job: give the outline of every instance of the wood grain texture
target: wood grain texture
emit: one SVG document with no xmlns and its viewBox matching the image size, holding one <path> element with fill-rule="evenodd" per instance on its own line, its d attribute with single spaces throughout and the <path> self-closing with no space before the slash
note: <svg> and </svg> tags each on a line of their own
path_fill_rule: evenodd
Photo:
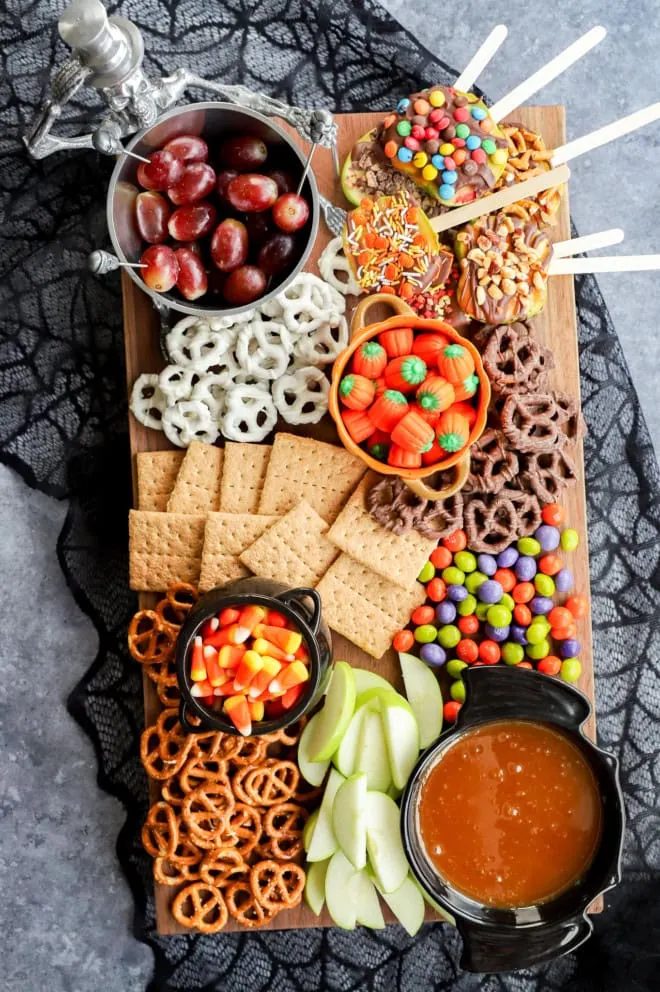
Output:
<svg viewBox="0 0 660 992">
<path fill-rule="evenodd" d="M 580 387 L 574 290 L 572 276 L 557 276 L 550 280 L 547 306 L 533 322 L 542 344 L 553 349 L 557 365 L 553 373 L 553 385 L 578 397 Z M 158 316 L 146 294 L 142 293 L 127 275 L 122 275 L 127 380 L 129 392 L 139 373 L 160 371 L 165 365 L 159 347 Z M 562 501 L 567 511 L 567 522 L 580 533 L 581 544 L 570 560 L 578 591 L 589 595 L 588 553 L 582 443 L 578 442 L 575 454 L 580 483 L 566 492 Z M 514 116 L 516 120 L 543 134 L 548 148 L 556 147 L 565 141 L 564 108 L 559 106 L 522 108 Z M 402 688 L 399 666 L 393 651 L 376 661 L 342 638 L 334 637 L 334 657 L 378 672 L 389 679 L 398 690 Z M 338 115 L 340 156 L 342 161 L 356 139 L 379 123 L 381 114 Z M 163 449 L 171 446 L 163 433 L 144 428 L 129 414 L 134 495 L 137 506 L 135 455 L 138 451 Z M 269 929 L 286 929 L 333 925 L 326 911 L 317 919 L 304 904 L 275 917 Z M 321 192 L 338 205 L 345 202 L 333 173 L 330 155 L 325 149 L 318 149 L 314 159 L 314 169 Z M 583 646 L 581 656 L 583 672 L 578 687 L 594 702 L 592 638 L 590 622 L 581 620 L 579 634 Z M 184 933 L 168 912 L 174 890 L 156 885 L 156 904 L 158 931 L 162 934 Z M 568 195 L 563 196 L 557 224 L 549 230 L 554 242 L 570 238 Z M 145 677 L 144 683 L 145 725 L 155 722 L 160 706 L 153 684 Z M 317 259 L 331 236 L 322 220 L 307 269 L 317 273 Z M 298 430 L 324 440 L 336 440 L 334 426 L 328 417 L 314 428 Z M 151 607 L 158 598 L 153 594 L 141 594 L 140 608 Z M 587 733 L 595 739 L 595 717 L 593 713 L 587 724 Z M 152 799 L 157 800 L 160 791 L 157 783 L 152 783 Z M 592 913 L 602 910 L 602 899 L 591 906 Z M 438 919 L 433 911 L 428 910 L 427 919 Z M 230 919 L 227 930 L 238 929 Z M 393 917 L 386 911 L 386 920 Z"/>
</svg>

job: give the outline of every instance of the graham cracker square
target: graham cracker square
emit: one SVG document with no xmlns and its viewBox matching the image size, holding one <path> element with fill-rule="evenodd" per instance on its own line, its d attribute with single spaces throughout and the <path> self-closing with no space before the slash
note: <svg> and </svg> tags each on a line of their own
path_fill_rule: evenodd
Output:
<svg viewBox="0 0 660 992">
<path fill-rule="evenodd" d="M 219 509 L 223 455 L 223 450 L 218 447 L 193 440 L 187 449 L 172 492 L 167 505 L 167 512 L 187 514 L 205 514 Z"/>
<path fill-rule="evenodd" d="M 283 514 L 304 499 L 328 524 L 332 524 L 348 497 L 362 477 L 366 469 L 362 461 L 339 446 L 279 432 L 274 442 L 259 506 L 259 513 Z"/>
<path fill-rule="evenodd" d="M 423 566 L 436 546 L 438 542 L 424 537 L 413 529 L 397 536 L 385 528 L 372 517 L 366 506 L 366 494 L 378 479 L 377 473 L 368 472 L 353 493 L 330 529 L 328 536 L 341 550 L 382 577 L 404 588 L 413 586 Z"/>
<path fill-rule="evenodd" d="M 138 509 L 164 512 L 167 507 L 167 503 L 175 483 L 185 452 L 178 450 L 151 451 L 137 452 L 136 459 L 138 499 Z"/>
<path fill-rule="evenodd" d="M 204 537 L 205 519 L 204 515 L 197 515 L 131 510 L 129 514 L 129 559 L 130 587 L 135 590 L 163 592 L 174 582 L 185 582 L 197 584 L 199 578 Z"/>
<path fill-rule="evenodd" d="M 219 512 L 207 515 L 199 585 L 199 589 L 203 592 L 250 574 L 249 569 L 240 562 L 239 555 L 253 544 L 278 518 L 274 516 L 249 514 L 235 514 Z"/>
<path fill-rule="evenodd" d="M 237 514 L 257 514 L 258 508 L 272 446 L 248 443 L 238 443 L 226 441 L 224 449 L 224 463 L 219 508 L 222 512 Z"/>
<path fill-rule="evenodd" d="M 240 556 L 240 561 L 258 576 L 279 581 L 291 586 L 315 586 L 338 555 L 338 550 L 327 538 L 328 525 L 307 502 L 301 501 L 298 505 L 285 514 L 245 551 Z"/>
<path fill-rule="evenodd" d="M 348 639 L 374 658 L 381 658 L 391 645 L 393 635 L 408 623 L 412 610 L 425 601 L 425 588 L 419 583 L 415 583 L 410 589 L 404 590 L 398 585 L 378 575 L 346 554 L 341 554 L 318 583 L 317 589 L 322 599 L 324 617 L 331 628 Z"/>
</svg>

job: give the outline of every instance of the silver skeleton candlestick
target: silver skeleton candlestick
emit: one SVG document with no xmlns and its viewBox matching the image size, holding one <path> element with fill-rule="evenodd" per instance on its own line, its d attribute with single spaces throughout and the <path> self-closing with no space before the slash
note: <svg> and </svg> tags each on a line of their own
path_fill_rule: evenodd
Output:
<svg viewBox="0 0 660 992">
<path fill-rule="evenodd" d="M 337 172 L 339 167 L 336 143 L 337 127 L 330 112 L 323 109 L 309 110 L 292 106 L 239 85 L 228 85 L 204 79 L 184 68 L 177 69 L 172 75 L 155 80 L 148 79 L 142 69 L 144 46 L 140 30 L 130 21 L 120 17 L 108 17 L 101 0 L 73 0 L 58 21 L 59 34 L 73 53 L 54 75 L 49 97 L 40 108 L 24 140 L 30 154 L 38 160 L 60 150 L 92 148 L 104 154 L 117 155 L 123 151 L 121 139 L 137 131 L 153 126 L 161 113 L 178 102 L 188 88 L 197 87 L 211 91 L 224 101 L 244 106 L 268 116 L 277 116 L 296 128 L 303 139 L 330 148 Z M 57 136 L 50 132 L 61 115 L 64 105 L 71 100 L 84 83 L 99 91 L 109 110 L 92 132 L 74 137 Z M 329 227 L 336 235 L 342 228 L 346 214 L 321 196 L 321 204 Z"/>
</svg>

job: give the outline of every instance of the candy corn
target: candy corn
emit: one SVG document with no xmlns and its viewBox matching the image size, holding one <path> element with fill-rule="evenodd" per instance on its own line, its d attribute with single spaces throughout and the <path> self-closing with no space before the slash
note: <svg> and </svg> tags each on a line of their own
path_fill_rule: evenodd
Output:
<svg viewBox="0 0 660 992">
<path fill-rule="evenodd" d="M 264 717 L 265 706 L 263 701 L 252 700 L 248 702 L 248 707 L 251 719 L 254 722 L 262 721 Z"/>
<path fill-rule="evenodd" d="M 191 665 L 191 678 L 193 682 L 201 682 L 207 679 L 207 674 L 206 667 L 204 662 L 203 645 L 202 637 L 198 636 L 194 638 Z"/>
<path fill-rule="evenodd" d="M 259 697 L 268 690 L 268 687 L 273 678 L 280 672 L 282 665 L 279 661 L 271 657 L 263 656 L 263 665 L 261 671 L 256 674 L 250 684 L 248 691 L 248 696 L 253 699 Z"/>
<path fill-rule="evenodd" d="M 293 687 L 305 682 L 309 679 L 309 672 L 303 661 L 294 661 L 282 669 L 269 685 L 268 689 L 274 696 L 285 692 Z"/>
<path fill-rule="evenodd" d="M 250 604 L 242 609 L 237 622 L 237 629 L 233 643 L 244 643 L 253 632 L 258 624 L 261 624 L 266 617 L 268 611 L 264 608 L 260 606 Z"/>
<path fill-rule="evenodd" d="M 304 683 L 293 686 L 280 697 L 282 705 L 285 710 L 291 709 L 298 701 L 304 689 Z"/>
<path fill-rule="evenodd" d="M 213 697 L 214 691 L 209 681 L 205 680 L 206 681 L 195 682 L 191 688 L 191 695 L 196 698 Z"/>
<path fill-rule="evenodd" d="M 238 731 L 245 736 L 250 736 L 252 729 L 252 723 L 248 703 L 245 696 L 241 694 L 237 694 L 227 698 L 224 703 L 224 710 L 227 715 Z"/>
<path fill-rule="evenodd" d="M 240 614 L 240 609 L 232 607 L 224 608 L 219 615 L 218 621 L 219 625 L 223 627 L 235 624 L 239 620 Z"/>
<path fill-rule="evenodd" d="M 276 611 L 269 610 L 265 621 L 267 625 L 285 628 L 288 626 L 287 618 L 282 614 Z"/>
<path fill-rule="evenodd" d="M 215 688 L 225 683 L 228 677 L 218 663 L 218 653 L 214 647 L 207 645 L 203 648 L 204 661 L 209 683 Z"/>
<path fill-rule="evenodd" d="M 254 638 L 263 638 L 280 648 L 288 654 L 293 654 L 300 646 L 302 642 L 302 635 L 298 632 L 287 629 L 275 627 L 259 623 L 253 630 Z"/>
<path fill-rule="evenodd" d="M 219 664 L 222 669 L 233 669 L 237 668 L 246 650 L 244 645 L 225 645 L 220 649 L 219 656 Z"/>
<path fill-rule="evenodd" d="M 253 641 L 252 649 L 262 655 L 277 659 L 281 661 L 294 661 L 296 656 L 292 653 L 287 653 L 280 648 L 263 638 L 258 638 Z"/>
<path fill-rule="evenodd" d="M 219 619 L 216 617 L 212 617 L 205 623 L 202 629 L 201 635 L 203 640 L 205 640 L 218 630 L 220 623 Z"/>
<path fill-rule="evenodd" d="M 241 692 L 247 688 L 251 683 L 254 677 L 260 672 L 264 664 L 264 658 L 256 652 L 248 649 L 244 654 L 236 671 L 234 682 L 234 686 L 237 691 Z"/>
<path fill-rule="evenodd" d="M 216 648 L 220 648 L 225 645 L 238 643 L 235 639 L 235 633 L 237 629 L 237 625 L 232 625 L 228 627 L 219 628 L 204 639 L 205 644 L 212 646 Z"/>
</svg>

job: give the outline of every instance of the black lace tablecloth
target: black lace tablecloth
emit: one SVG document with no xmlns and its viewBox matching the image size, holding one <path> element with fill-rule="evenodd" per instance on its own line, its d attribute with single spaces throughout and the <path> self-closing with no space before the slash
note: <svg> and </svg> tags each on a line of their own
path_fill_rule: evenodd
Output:
<svg viewBox="0 0 660 992">
<path fill-rule="evenodd" d="M 5 0 L 0 15 L 2 40 L 0 286 L 0 457 L 35 487 L 71 504 L 57 547 L 60 563 L 77 601 L 94 622 L 100 638 L 99 654 L 70 698 L 70 710 L 96 744 L 102 787 L 123 801 L 127 817 L 117 847 L 135 898 L 135 936 L 154 948 L 156 967 L 151 989 L 345 992 L 355 989 L 412 992 L 489 989 L 641 992 L 660 988 L 660 731 L 660 478 L 651 443 L 614 328 L 593 277 L 577 281 L 583 405 L 589 433 L 585 444 L 595 647 L 596 688 L 600 742 L 620 758 L 628 819 L 623 884 L 607 898 L 607 911 L 596 919 L 596 935 L 578 952 L 539 969 L 491 978 L 464 974 L 458 970 L 459 938 L 447 925 L 427 925 L 413 941 L 396 925 L 379 932 L 338 930 L 160 938 L 155 933 L 150 864 L 139 843 L 139 825 L 147 807 L 147 784 L 138 759 L 137 740 L 143 723 L 140 673 L 125 651 L 125 625 L 136 604 L 127 582 L 127 508 L 131 504 L 119 278 L 115 274 L 99 281 L 85 271 L 88 251 L 107 243 L 103 198 L 112 163 L 92 153 L 61 154 L 36 164 L 26 157 L 19 137 L 43 95 L 54 59 L 64 56 L 54 23 L 61 6 L 47 0 Z M 145 35 L 148 72 L 162 75 L 185 63 L 202 75 L 245 84 L 306 106 L 320 105 L 342 111 L 389 108 L 394 98 L 432 82 L 450 83 L 456 73 L 419 46 L 373 0 L 173 0 L 144 0 L 110 6 L 136 21 Z M 84 98 L 71 109 L 72 119 L 83 118 Z"/>
</svg>

